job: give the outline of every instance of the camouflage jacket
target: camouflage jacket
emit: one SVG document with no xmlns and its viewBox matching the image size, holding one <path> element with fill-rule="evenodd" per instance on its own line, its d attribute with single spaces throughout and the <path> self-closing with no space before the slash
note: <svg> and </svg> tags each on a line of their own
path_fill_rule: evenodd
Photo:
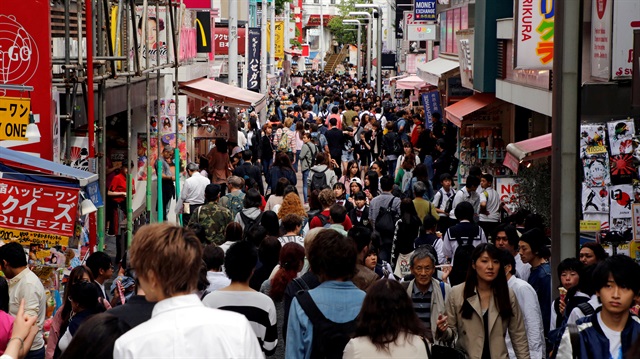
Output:
<svg viewBox="0 0 640 359">
<path fill-rule="evenodd" d="M 189 224 L 199 223 L 203 226 L 206 232 L 206 236 L 208 241 L 217 245 L 221 244 L 225 241 L 224 236 L 225 228 L 232 220 L 231 211 L 228 209 L 212 202 L 199 207 L 191 217 Z"/>
</svg>

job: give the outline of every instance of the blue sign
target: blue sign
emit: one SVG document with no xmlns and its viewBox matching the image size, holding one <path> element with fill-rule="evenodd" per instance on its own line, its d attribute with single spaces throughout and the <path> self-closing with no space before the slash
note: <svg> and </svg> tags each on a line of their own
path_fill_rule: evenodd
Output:
<svg viewBox="0 0 640 359">
<path fill-rule="evenodd" d="M 437 21 L 436 4 L 436 0 L 415 0 L 414 9 L 414 20 L 419 21 Z"/>
<path fill-rule="evenodd" d="M 261 48 L 262 34 L 259 28 L 249 28 L 248 38 L 249 44 L 247 79 L 247 89 L 252 91 L 259 92 L 260 88 L 261 55 Z"/>
<path fill-rule="evenodd" d="M 422 99 L 425 112 L 425 122 L 427 129 L 432 130 L 432 125 L 431 118 L 433 113 L 440 113 L 442 116 L 442 112 L 441 99 L 440 94 L 438 90 L 435 90 L 422 94 Z"/>
<path fill-rule="evenodd" d="M 95 182 L 90 183 L 85 186 L 85 193 L 87 194 L 87 198 L 91 200 L 96 207 L 96 208 L 104 206 L 104 204 L 101 195 L 99 186 L 98 181 L 93 181 Z"/>
</svg>

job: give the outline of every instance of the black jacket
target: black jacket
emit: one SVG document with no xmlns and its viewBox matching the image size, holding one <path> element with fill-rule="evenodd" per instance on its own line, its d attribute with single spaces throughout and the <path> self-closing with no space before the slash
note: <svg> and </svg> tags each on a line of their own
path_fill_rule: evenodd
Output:
<svg viewBox="0 0 640 359">
<path fill-rule="evenodd" d="M 348 215 L 354 227 L 355 226 L 360 226 L 372 229 L 371 223 L 369 220 L 369 206 L 365 205 L 360 220 L 357 219 L 357 208 L 354 207 L 354 208 L 349 211 Z"/>
<path fill-rule="evenodd" d="M 255 180 L 258 185 L 259 190 L 262 195 L 264 195 L 264 188 L 263 184 L 261 171 L 260 167 L 248 162 L 246 162 L 238 166 L 234 169 L 233 174 L 241 178 L 245 179 L 245 182 L 249 178 Z"/>
</svg>

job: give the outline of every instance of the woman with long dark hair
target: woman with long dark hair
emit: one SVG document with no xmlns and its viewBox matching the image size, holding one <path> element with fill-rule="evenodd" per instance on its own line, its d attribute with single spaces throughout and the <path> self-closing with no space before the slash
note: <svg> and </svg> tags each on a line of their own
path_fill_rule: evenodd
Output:
<svg viewBox="0 0 640 359">
<path fill-rule="evenodd" d="M 447 299 L 446 314 L 439 314 L 437 322 L 436 340 L 448 341 L 457 337 L 456 346 L 475 358 L 481 359 L 502 358 L 509 358 L 504 338 L 508 330 L 517 359 L 530 359 L 523 315 L 514 293 L 508 286 L 504 268 L 500 261 L 501 255 L 500 250 L 492 244 L 484 243 L 477 246 L 471 254 L 471 265 L 468 269 L 466 282 L 453 287 Z"/>
<path fill-rule="evenodd" d="M 343 184 L 346 189 L 346 194 L 350 194 L 350 183 L 353 178 L 357 178 L 360 174 L 359 173 L 360 171 L 357 160 L 352 160 L 347 163 L 346 170 L 341 178 L 336 182 Z"/>
<path fill-rule="evenodd" d="M 275 148 L 272 142 L 272 137 L 273 129 L 271 123 L 263 124 L 262 131 L 262 136 L 258 153 L 254 153 L 254 158 L 258 158 L 261 162 L 262 166 L 263 174 L 267 183 L 268 188 L 271 188 L 271 192 L 275 189 L 271 185 L 270 178 L 270 169 L 273 163 L 274 158 L 274 154 Z"/>
<path fill-rule="evenodd" d="M 427 343 L 421 338 L 425 329 L 414 310 L 412 301 L 401 284 L 393 280 L 383 279 L 378 281 L 369 289 L 363 302 L 361 310 L 356 319 L 356 326 L 355 337 L 349 341 L 345 348 L 343 358 L 347 359 L 366 358 L 397 358 L 416 359 L 428 358 Z"/>
<path fill-rule="evenodd" d="M 297 179 L 296 174 L 291 164 L 291 161 L 288 155 L 284 152 L 280 152 L 276 154 L 276 158 L 270 171 L 270 183 L 272 189 L 276 188 L 278 182 L 280 178 L 284 178 L 288 179 L 290 184 L 296 186 L 297 184 Z"/>
<path fill-rule="evenodd" d="M 79 327 L 82 323 L 93 315 L 101 313 L 106 310 L 99 300 L 99 290 L 95 284 L 82 281 L 78 283 L 72 284 L 69 289 L 69 294 L 68 298 L 71 304 L 73 315 L 69 321 L 68 327 L 58 342 L 58 348 L 63 352 L 65 351 Z"/>
<path fill-rule="evenodd" d="M 364 192 L 369 202 L 376 196 L 379 194 L 379 183 L 378 174 L 374 171 L 370 171 L 365 175 L 364 184 Z"/>
<path fill-rule="evenodd" d="M 303 136 L 305 132 L 304 127 L 303 121 L 300 120 L 295 123 L 295 135 L 294 133 L 295 141 L 295 150 L 296 154 L 295 159 L 293 166 L 295 172 L 298 172 L 298 168 L 300 160 L 300 154 L 303 144 Z"/>
<path fill-rule="evenodd" d="M 419 235 L 422 222 L 418 216 L 414 203 L 410 198 L 401 199 L 400 210 L 401 215 L 395 226 L 395 231 L 393 241 L 392 258 L 391 263 L 395 268 L 395 274 L 400 277 L 403 277 L 411 272 L 408 266 L 410 253 L 414 250 L 414 241 Z"/>
</svg>

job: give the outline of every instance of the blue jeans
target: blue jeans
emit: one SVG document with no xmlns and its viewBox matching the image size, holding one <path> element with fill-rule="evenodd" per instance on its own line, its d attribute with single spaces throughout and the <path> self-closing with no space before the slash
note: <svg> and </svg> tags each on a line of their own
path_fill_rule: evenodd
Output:
<svg viewBox="0 0 640 359">
<path fill-rule="evenodd" d="M 294 163 L 292 163 L 293 167 L 295 172 L 298 172 L 299 158 L 301 150 L 297 150 L 296 153 L 296 158 Z"/>
<path fill-rule="evenodd" d="M 270 186 L 270 178 L 271 180 L 270 174 L 270 170 L 269 170 L 273 161 L 273 158 L 269 158 L 267 159 L 263 159 L 261 160 L 263 168 L 263 173 L 265 177 L 267 184 L 267 188 L 271 187 Z M 272 189 L 273 192 L 276 189 Z"/>
<path fill-rule="evenodd" d="M 434 177 L 433 164 L 433 159 L 431 155 L 426 155 L 424 159 L 424 163 L 427 167 L 428 175 L 429 180 L 433 183 L 434 180 L 433 175 Z"/>
<path fill-rule="evenodd" d="M 303 181 L 302 185 L 303 189 L 303 193 L 304 203 L 307 203 L 308 201 L 308 187 L 307 183 L 308 177 L 310 170 L 308 169 L 303 171 L 302 172 L 302 181 Z"/>
</svg>

